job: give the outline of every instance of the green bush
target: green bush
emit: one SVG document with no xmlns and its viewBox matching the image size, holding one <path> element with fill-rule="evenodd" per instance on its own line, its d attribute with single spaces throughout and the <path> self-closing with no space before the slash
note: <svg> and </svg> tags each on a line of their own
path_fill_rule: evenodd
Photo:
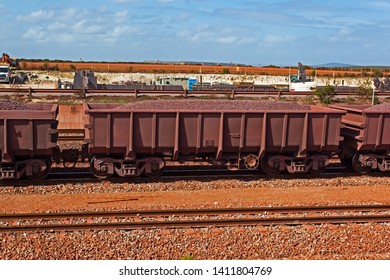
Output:
<svg viewBox="0 0 390 280">
<path fill-rule="evenodd" d="M 335 87 L 333 86 L 327 85 L 327 86 L 320 88 L 315 91 L 315 95 L 320 99 L 321 103 L 328 104 L 332 103 L 332 99 L 335 95 Z"/>
<path fill-rule="evenodd" d="M 358 91 L 359 98 L 360 97 L 364 99 L 369 98 L 372 94 L 371 80 L 369 79 L 362 81 L 359 82 Z"/>
</svg>

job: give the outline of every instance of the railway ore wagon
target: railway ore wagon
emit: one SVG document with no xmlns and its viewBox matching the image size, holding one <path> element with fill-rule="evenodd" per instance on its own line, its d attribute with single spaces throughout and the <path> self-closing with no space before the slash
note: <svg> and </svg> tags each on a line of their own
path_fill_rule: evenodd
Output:
<svg viewBox="0 0 390 280">
<path fill-rule="evenodd" d="M 331 106 L 334 108 L 346 111 L 346 113 L 341 120 L 345 127 L 340 131 L 344 139 L 341 143 L 341 151 L 339 156 L 344 165 L 350 166 L 356 171 L 362 173 L 367 173 L 374 169 L 378 169 L 381 171 L 390 171 L 390 104 L 380 104 L 373 106 L 361 105 Z"/>
<path fill-rule="evenodd" d="M 57 122 L 56 117 L 58 113 L 58 105 L 48 104 L 26 104 L 5 100 L 0 101 L 0 154 L 1 158 L 0 179 L 17 179 L 24 175 L 31 179 L 42 179 L 46 177 L 50 170 L 53 154 L 57 145 Z"/>
<path fill-rule="evenodd" d="M 342 111 L 318 106 L 301 105 L 288 102 L 259 101 L 177 100 L 155 100 L 129 103 L 125 105 L 115 104 L 84 104 L 86 115 L 86 141 L 89 145 L 89 154 L 94 157 L 90 161 L 93 174 L 99 178 L 107 178 L 116 173 L 121 176 L 137 176 L 143 173 L 152 177 L 159 176 L 163 171 L 166 160 L 183 162 L 187 161 L 204 160 L 217 165 L 226 165 L 229 169 L 236 170 L 243 167 L 247 169 L 261 169 L 266 173 L 271 175 L 286 170 L 291 173 L 320 172 L 325 169 L 329 157 L 337 151 L 341 139 L 340 134 Z"/>
</svg>

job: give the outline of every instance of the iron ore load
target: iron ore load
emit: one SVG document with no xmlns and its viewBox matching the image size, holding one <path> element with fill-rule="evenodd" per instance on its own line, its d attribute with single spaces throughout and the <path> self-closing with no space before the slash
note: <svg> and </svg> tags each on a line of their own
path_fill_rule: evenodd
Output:
<svg viewBox="0 0 390 280">
<path fill-rule="evenodd" d="M 372 106 L 359 105 L 337 106 L 331 106 L 334 108 L 346 111 L 342 119 L 344 127 L 341 131 L 341 135 L 345 138 L 340 145 L 341 149 L 339 156 L 344 165 L 352 167 L 356 171 L 364 174 L 376 169 L 383 171 L 390 171 L 390 103 L 386 103 Z"/>
<path fill-rule="evenodd" d="M 84 104 L 86 116 L 86 129 L 85 133 L 91 159 L 91 170 L 96 177 L 104 179 L 116 174 L 122 177 L 144 175 L 152 177 L 156 177 L 162 174 L 166 161 L 176 161 L 180 162 L 202 160 L 218 165 L 226 165 L 231 171 L 243 167 L 250 170 L 259 169 L 272 176 L 286 170 L 291 173 L 322 172 L 326 167 L 328 158 L 336 153 L 342 139 L 340 135 L 342 111 L 324 107 L 304 105 L 289 102 L 210 100 L 160 100 L 138 102 L 126 104 Z"/>
</svg>

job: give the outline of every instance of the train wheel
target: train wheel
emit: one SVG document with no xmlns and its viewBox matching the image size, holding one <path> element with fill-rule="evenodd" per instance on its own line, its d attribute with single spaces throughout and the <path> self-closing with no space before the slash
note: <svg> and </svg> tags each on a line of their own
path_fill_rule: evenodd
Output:
<svg viewBox="0 0 390 280">
<path fill-rule="evenodd" d="M 266 156 L 260 163 L 261 170 L 265 173 L 272 176 L 279 174 L 282 171 L 278 168 L 280 167 L 273 167 L 269 166 L 268 162 L 268 158 Z"/>
<path fill-rule="evenodd" d="M 323 173 L 326 169 L 326 160 L 323 158 L 320 159 L 315 162 L 317 162 L 316 166 L 317 164 L 317 170 L 313 169 L 313 165 L 310 169 L 310 173 L 314 174 L 318 174 Z M 313 164 L 314 166 L 314 163 Z"/>
<path fill-rule="evenodd" d="M 254 170 L 258 168 L 260 162 L 258 156 L 254 155 L 255 154 L 250 154 L 244 158 L 244 165 L 246 169 L 250 170 Z"/>
<path fill-rule="evenodd" d="M 113 163 L 106 163 L 102 161 L 98 162 L 97 161 L 99 160 L 94 157 L 93 157 L 90 162 L 90 168 L 93 175 L 99 179 L 103 180 L 108 179 L 111 177 L 112 177 L 113 173 L 108 172 L 109 170 L 109 166 L 107 166 Z"/>
<path fill-rule="evenodd" d="M 157 178 L 163 174 L 165 166 L 165 161 L 162 159 L 156 157 L 151 159 L 146 162 L 146 167 L 144 171 L 145 176 L 149 177 L 150 178 Z"/>
<path fill-rule="evenodd" d="M 357 153 L 353 156 L 352 161 L 352 166 L 354 170 L 362 174 L 366 174 L 370 172 L 372 170 L 372 166 L 368 163 L 370 163 L 370 161 L 366 161 L 367 164 L 363 164 L 360 160 L 364 155 L 365 154 Z"/>
<path fill-rule="evenodd" d="M 41 159 L 35 159 L 28 162 L 27 161 L 26 168 L 26 177 L 32 180 L 40 180 L 45 179 L 48 175 L 50 171 L 51 167 L 51 161 L 46 159 L 45 160 Z"/>
</svg>

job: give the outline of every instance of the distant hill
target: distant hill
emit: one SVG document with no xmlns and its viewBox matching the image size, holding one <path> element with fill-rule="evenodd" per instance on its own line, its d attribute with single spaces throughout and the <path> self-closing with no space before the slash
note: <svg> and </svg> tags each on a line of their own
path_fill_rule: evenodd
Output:
<svg viewBox="0 0 390 280">
<path fill-rule="evenodd" d="M 355 65 L 340 63 L 325 63 L 327 64 L 322 64 L 310 66 L 313 68 L 341 68 L 356 67 Z"/>
</svg>

